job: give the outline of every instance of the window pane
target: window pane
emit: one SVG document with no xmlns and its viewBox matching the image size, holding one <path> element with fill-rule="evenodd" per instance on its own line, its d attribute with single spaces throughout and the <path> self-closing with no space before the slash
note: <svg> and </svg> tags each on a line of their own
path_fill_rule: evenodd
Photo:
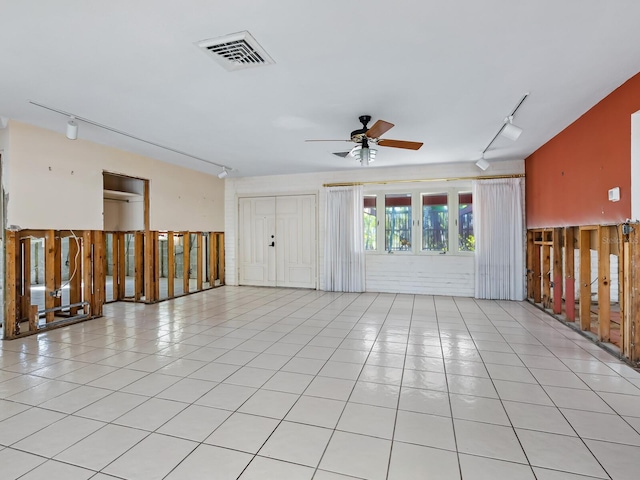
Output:
<svg viewBox="0 0 640 480">
<path fill-rule="evenodd" d="M 436 194 L 426 194 L 422 196 L 422 249 L 428 251 L 448 251 L 448 227 L 449 223 L 448 210 L 448 197 L 446 193 L 438 193 Z"/>
<path fill-rule="evenodd" d="M 376 250 L 377 246 L 377 212 L 376 203 L 377 197 L 374 195 L 364 196 L 364 240 L 365 250 Z"/>
<path fill-rule="evenodd" d="M 459 198 L 458 225 L 459 245 L 458 247 L 460 251 L 466 251 L 473 252 L 475 249 L 475 239 L 473 229 L 473 214 L 472 193 L 460 193 Z"/>
<path fill-rule="evenodd" d="M 385 250 L 390 251 L 411 250 L 412 217 L 411 204 L 411 194 L 387 194 L 385 198 Z"/>
</svg>

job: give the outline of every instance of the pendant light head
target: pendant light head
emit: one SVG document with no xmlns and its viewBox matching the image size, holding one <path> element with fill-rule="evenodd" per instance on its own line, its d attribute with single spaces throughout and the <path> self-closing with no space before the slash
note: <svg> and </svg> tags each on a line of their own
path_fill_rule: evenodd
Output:
<svg viewBox="0 0 640 480">
<path fill-rule="evenodd" d="M 71 116 L 70 119 L 67 124 L 66 135 L 67 138 L 71 140 L 75 140 L 77 139 L 78 131 L 78 125 L 75 121 L 75 117 Z"/>
<path fill-rule="evenodd" d="M 501 135 L 513 141 L 516 141 L 522 133 L 523 129 L 513 124 L 513 116 L 508 116 L 510 117 L 505 118 L 505 123 L 501 131 Z"/>
</svg>

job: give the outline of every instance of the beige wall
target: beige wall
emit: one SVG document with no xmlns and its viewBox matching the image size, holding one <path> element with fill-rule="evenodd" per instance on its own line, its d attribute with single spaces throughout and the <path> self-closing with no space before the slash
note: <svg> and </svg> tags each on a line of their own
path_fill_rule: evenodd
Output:
<svg viewBox="0 0 640 480">
<path fill-rule="evenodd" d="M 215 176 L 177 166 L 146 157 L 80 139 L 71 141 L 61 134 L 11 120 L 8 129 L 10 147 L 10 161 L 3 155 L 5 173 L 3 182 L 8 193 L 7 226 L 15 225 L 23 229 L 103 229 L 103 171 L 116 173 L 150 180 L 150 229 L 157 230 L 224 231 L 224 182 Z"/>
</svg>

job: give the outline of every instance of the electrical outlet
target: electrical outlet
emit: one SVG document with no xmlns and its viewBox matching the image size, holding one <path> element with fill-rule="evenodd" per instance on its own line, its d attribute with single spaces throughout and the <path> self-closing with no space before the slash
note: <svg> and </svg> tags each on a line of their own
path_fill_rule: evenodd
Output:
<svg viewBox="0 0 640 480">
<path fill-rule="evenodd" d="M 61 298 L 62 294 L 62 293 L 61 289 L 57 289 L 50 292 L 49 293 L 50 296 L 56 298 Z"/>
</svg>

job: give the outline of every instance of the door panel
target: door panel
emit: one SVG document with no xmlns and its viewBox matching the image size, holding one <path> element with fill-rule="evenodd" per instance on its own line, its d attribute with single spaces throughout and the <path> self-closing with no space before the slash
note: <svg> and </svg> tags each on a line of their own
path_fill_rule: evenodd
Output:
<svg viewBox="0 0 640 480">
<path fill-rule="evenodd" d="M 241 285 L 276 286 L 276 270 L 275 265 L 276 257 L 275 248 L 269 245 L 275 240 L 275 197 L 261 197 L 259 198 L 243 198 L 239 200 L 239 224 L 240 228 L 239 251 L 240 256 L 239 281 Z"/>
</svg>

